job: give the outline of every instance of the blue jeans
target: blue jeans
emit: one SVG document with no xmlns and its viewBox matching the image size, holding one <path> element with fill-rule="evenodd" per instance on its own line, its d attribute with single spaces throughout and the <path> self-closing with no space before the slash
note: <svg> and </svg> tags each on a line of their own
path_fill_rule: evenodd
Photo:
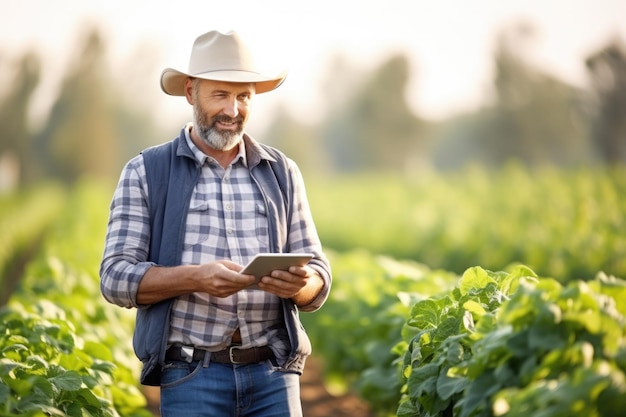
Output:
<svg viewBox="0 0 626 417">
<path fill-rule="evenodd" d="M 205 367 L 202 362 L 170 362 L 163 368 L 161 388 L 161 417 L 230 417 L 271 417 L 302 416 L 299 375 L 295 373 L 281 372 L 270 360 L 256 364 L 234 365 L 211 362 Z"/>
</svg>

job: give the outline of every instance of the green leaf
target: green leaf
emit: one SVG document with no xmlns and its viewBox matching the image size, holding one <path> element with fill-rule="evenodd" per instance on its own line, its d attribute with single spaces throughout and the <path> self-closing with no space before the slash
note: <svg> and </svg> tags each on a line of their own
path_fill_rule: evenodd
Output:
<svg viewBox="0 0 626 417">
<path fill-rule="evenodd" d="M 439 397 L 444 400 L 447 400 L 451 398 L 456 394 L 462 393 L 468 384 L 467 378 L 463 377 L 455 376 L 451 376 L 448 372 L 442 371 L 439 375 L 437 379 L 436 387 L 436 391 Z"/>
<path fill-rule="evenodd" d="M 463 304 L 463 308 L 470 312 L 479 317 L 481 317 L 486 314 L 486 311 L 483 306 L 479 303 L 473 300 L 468 300 Z"/>
<path fill-rule="evenodd" d="M 29 356 L 25 362 L 27 366 L 29 366 L 32 372 L 36 372 L 39 374 L 43 375 L 48 367 L 48 362 L 41 357 L 37 355 Z"/>
<path fill-rule="evenodd" d="M 101 402 L 90 389 L 82 388 L 76 392 L 77 398 L 82 400 L 81 402 L 92 407 L 101 407 Z"/>
<path fill-rule="evenodd" d="M 47 379 L 41 376 L 38 376 L 31 379 L 33 386 L 33 392 L 46 398 L 52 403 L 56 394 L 59 391 L 55 391 L 53 384 Z"/>
<path fill-rule="evenodd" d="M 10 359 L 6 358 L 2 357 L 4 358 L 0 358 L 0 377 L 3 377 L 7 375 L 17 368 L 23 367 L 24 365 L 19 362 L 14 361 Z"/>
<path fill-rule="evenodd" d="M 421 301 L 414 305 L 411 311 L 411 317 L 408 321 L 408 325 L 422 329 L 429 329 L 436 328 L 439 323 L 439 315 L 438 317 L 439 310 L 437 305 L 432 299 L 428 299 Z"/>
<path fill-rule="evenodd" d="M 94 361 L 91 368 L 95 370 L 101 371 L 107 374 L 112 375 L 118 367 L 113 363 L 112 362 L 104 361 Z"/>
<path fill-rule="evenodd" d="M 420 415 L 418 409 L 408 400 L 404 400 L 406 401 L 401 402 L 398 408 L 396 413 L 396 417 L 415 417 Z"/>
<path fill-rule="evenodd" d="M 413 369 L 407 381 L 410 391 L 414 397 L 420 397 L 424 395 L 432 395 L 436 393 L 436 385 L 439 372 L 439 368 L 438 365 L 430 363 Z"/>
<path fill-rule="evenodd" d="M 440 343 L 444 341 L 450 337 L 458 334 L 459 332 L 460 325 L 462 321 L 459 317 L 449 317 L 444 320 L 440 324 L 435 330 L 433 338 L 433 342 Z"/>
<path fill-rule="evenodd" d="M 6 385 L 0 380 L 0 404 L 6 404 L 8 401 L 10 397 L 11 392 L 10 388 Z"/>
<path fill-rule="evenodd" d="M 2 350 L 2 354 L 3 358 L 14 359 L 12 360 L 21 361 L 23 354 L 28 354 L 29 350 L 27 346 L 28 341 L 24 340 L 24 343 L 15 343 L 5 347 Z"/>
<path fill-rule="evenodd" d="M 69 391 L 73 391 L 77 390 L 81 387 L 82 383 L 81 376 L 77 372 L 73 371 L 69 371 L 65 373 L 51 378 L 48 380 L 56 387 L 60 390 Z"/>
<path fill-rule="evenodd" d="M 75 349 L 71 354 L 61 356 L 59 363 L 63 368 L 79 371 L 83 371 L 92 368 L 94 359 L 86 353 L 79 349 Z"/>
<path fill-rule="evenodd" d="M 463 340 L 465 340 L 465 335 L 459 334 L 461 335 L 451 335 L 445 342 L 443 346 L 444 351 L 442 356 L 444 357 L 447 364 L 454 365 L 459 364 L 465 357 L 465 349 L 462 343 Z"/>
<path fill-rule="evenodd" d="M 466 270 L 463 274 L 459 282 L 458 288 L 460 289 L 462 295 L 469 294 L 472 290 L 486 287 L 489 283 L 495 283 L 495 280 L 490 276 L 486 270 L 480 267 L 473 267 Z"/>
<path fill-rule="evenodd" d="M 106 361 L 113 361 L 113 356 L 110 348 L 103 343 L 101 343 L 90 341 L 86 341 L 83 350 L 85 353 L 93 358 L 95 358 Z"/>
<path fill-rule="evenodd" d="M 472 415 L 478 410 L 480 410 L 486 407 L 489 397 L 499 390 L 500 386 L 490 373 L 484 373 L 472 382 L 468 387 L 463 398 L 457 402 L 457 406 L 460 407 L 459 417 L 468 417 Z"/>
<path fill-rule="evenodd" d="M 515 281 L 522 279 L 528 280 L 532 282 L 536 282 L 539 276 L 531 268 L 527 266 L 522 264 L 518 264 L 513 267 L 509 272 L 509 273 L 501 285 L 503 292 L 508 286 L 513 286 Z M 510 291 L 504 292 L 508 294 L 515 291 L 516 288 L 510 288 Z"/>
<path fill-rule="evenodd" d="M 528 347 L 533 350 L 537 351 L 547 351 L 559 349 L 568 341 L 563 339 L 559 328 L 553 324 L 552 326 L 544 324 L 538 323 L 530 328 L 528 334 Z"/>
<path fill-rule="evenodd" d="M 87 410 L 86 412 L 84 405 L 78 402 L 73 402 L 67 406 L 65 410 L 66 414 L 70 417 L 87 417 L 91 415 Z"/>
</svg>

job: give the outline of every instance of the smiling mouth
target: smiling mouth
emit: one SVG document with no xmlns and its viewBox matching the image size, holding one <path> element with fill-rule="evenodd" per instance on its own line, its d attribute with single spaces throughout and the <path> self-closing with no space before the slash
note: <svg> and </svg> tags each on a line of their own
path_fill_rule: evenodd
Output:
<svg viewBox="0 0 626 417">
<path fill-rule="evenodd" d="M 215 125 L 222 129 L 229 130 L 233 130 L 238 128 L 239 127 L 239 123 L 235 121 L 225 122 L 227 121 L 218 121 Z"/>
<path fill-rule="evenodd" d="M 242 122 L 241 118 L 218 117 L 214 119 L 214 125 L 218 128 L 223 130 L 227 130 L 231 131 L 240 129 L 241 123 Z"/>
</svg>

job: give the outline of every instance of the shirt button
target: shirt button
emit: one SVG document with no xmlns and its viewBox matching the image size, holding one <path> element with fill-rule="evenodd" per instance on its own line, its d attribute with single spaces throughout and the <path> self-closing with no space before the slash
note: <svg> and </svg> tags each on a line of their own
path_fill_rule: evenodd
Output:
<svg viewBox="0 0 626 417">
<path fill-rule="evenodd" d="M 227 210 L 232 210 L 232 206 L 233 207 L 231 203 L 227 203 L 225 207 Z"/>
<path fill-rule="evenodd" d="M 228 234 L 233 234 L 233 230 L 232 228 L 228 228 L 227 231 Z"/>
</svg>

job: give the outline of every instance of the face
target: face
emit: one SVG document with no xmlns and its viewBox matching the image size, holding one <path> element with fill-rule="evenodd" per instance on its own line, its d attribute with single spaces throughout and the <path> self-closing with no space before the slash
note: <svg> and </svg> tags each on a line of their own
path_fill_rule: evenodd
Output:
<svg viewBox="0 0 626 417">
<path fill-rule="evenodd" d="M 202 141 L 215 150 L 228 151 L 237 146 L 242 139 L 244 130 L 248 120 L 248 111 L 251 105 L 251 100 L 254 94 L 254 84 L 242 83 L 233 83 L 194 79 L 188 89 L 188 99 L 193 106 L 194 117 L 193 126 L 195 131 Z"/>
</svg>

